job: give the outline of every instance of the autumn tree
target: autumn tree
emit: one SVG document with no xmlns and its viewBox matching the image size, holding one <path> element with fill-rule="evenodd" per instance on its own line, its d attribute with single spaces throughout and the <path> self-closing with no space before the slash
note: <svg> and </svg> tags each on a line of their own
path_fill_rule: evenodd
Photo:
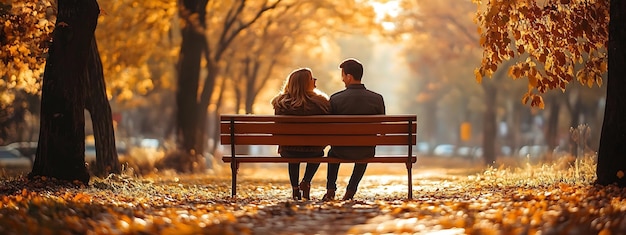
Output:
<svg viewBox="0 0 626 235">
<path fill-rule="evenodd" d="M 96 151 L 96 161 L 92 171 L 95 175 L 104 176 L 110 173 L 114 173 L 119 174 L 121 171 L 117 151 L 113 124 L 111 107 L 108 101 L 101 59 L 95 37 L 93 37 L 90 44 L 86 70 L 87 70 L 83 84 L 83 96 L 85 100 L 85 105 L 84 109 L 88 110 L 90 114 L 94 131 L 94 135 Z M 84 140 L 84 126 L 83 128 L 83 142 Z"/>
<path fill-rule="evenodd" d="M 47 48 L 47 42 L 53 29 L 53 19 L 56 13 L 48 1 L 34 1 L 5 2 L 0 3 L 0 145 L 5 145 L 17 140 L 24 141 L 19 136 L 21 130 L 28 129 L 25 119 L 29 113 L 38 115 L 39 92 L 41 88 L 41 76 L 45 59 L 44 55 Z"/>
<path fill-rule="evenodd" d="M 622 101 L 620 92 L 626 89 L 626 82 L 622 77 L 626 72 L 626 50 L 623 43 L 626 39 L 626 19 L 623 14 L 626 10 L 626 3 L 618 0 L 604 1 L 591 1 L 562 0 L 560 1 L 544 1 L 541 6 L 535 1 L 492 1 L 483 5 L 481 1 L 475 1 L 479 6 L 477 16 L 477 20 L 481 34 L 481 45 L 484 49 L 482 64 L 476 71 L 476 77 L 479 81 L 485 76 L 489 77 L 504 59 L 522 56 L 526 58 L 511 68 L 508 73 L 515 79 L 525 77 L 528 81 L 528 91 L 522 98 L 524 103 L 530 102 L 531 106 L 545 107 L 541 93 L 551 89 L 565 90 L 567 84 L 575 79 L 582 84 L 590 86 L 603 84 L 602 75 L 608 70 L 606 105 L 598 155 L 597 173 L 597 183 L 604 185 L 615 183 L 621 186 L 626 186 L 624 175 L 625 158 L 621 157 L 626 148 L 621 137 L 626 131 L 625 122 L 626 116 L 622 112 L 626 107 L 626 103 Z M 583 68 L 574 73 L 574 67 L 581 63 Z"/>
<path fill-rule="evenodd" d="M 274 16 L 261 18 L 248 29 L 244 31 L 240 37 L 234 42 L 235 47 L 229 49 L 232 54 L 228 59 L 233 66 L 224 73 L 229 75 L 235 95 L 235 112 L 254 113 L 253 107 L 257 95 L 273 76 L 274 68 L 284 66 L 286 66 L 287 62 L 288 49 L 300 41 L 305 39 L 304 29 L 307 24 L 302 22 L 304 17 L 310 17 L 315 8 L 311 7 L 307 9 L 302 5 L 293 6 L 290 5 L 286 6 L 277 6 L 275 10 L 266 14 Z M 237 48 L 247 48 L 247 51 L 237 50 Z"/>
<path fill-rule="evenodd" d="M 626 29 L 626 2 L 617 0 L 610 0 L 610 15 L 608 49 L 608 70 L 607 93 L 607 101 L 601 135 L 598 155 L 597 176 L 597 183 L 605 185 L 616 183 L 622 187 L 626 186 L 626 179 L 624 175 L 626 163 L 626 158 L 622 157 L 626 147 L 623 142 L 623 136 L 626 131 L 626 114 L 623 113 L 626 108 L 626 103 L 623 99 L 623 92 L 626 87 L 626 79 L 623 78 L 626 73 L 626 33 L 623 29 Z"/>
<path fill-rule="evenodd" d="M 206 11 L 208 0 L 197 1 L 187 0 L 182 1 L 178 1 L 179 14 L 182 20 L 181 27 L 181 33 L 182 41 L 177 68 L 178 77 L 176 97 L 177 104 L 176 123 L 176 135 L 178 148 L 184 151 L 179 157 L 180 164 L 174 167 L 181 171 L 192 171 L 196 168 L 201 168 L 202 162 L 199 156 L 202 152 L 204 144 L 202 140 L 204 133 L 205 126 L 198 120 L 206 111 L 208 105 L 202 105 L 197 97 L 199 90 L 203 90 L 199 83 L 202 57 L 203 51 L 210 60 L 212 56 L 208 54 L 209 50 L 208 40 L 205 34 L 206 28 Z M 207 61 L 210 70 L 215 74 L 215 60 Z M 206 86 L 211 89 L 215 81 L 206 79 Z M 231 22 L 228 24 L 233 24 L 232 19 L 227 19 L 223 22 Z"/>
<path fill-rule="evenodd" d="M 96 175 L 104 175 L 110 173 L 119 173 L 120 168 L 114 144 L 110 107 L 107 101 L 100 59 L 93 34 L 99 14 L 99 7 L 96 1 L 90 2 L 60 1 L 56 4 L 50 1 L 27 1 L 13 2 L 2 9 L 3 31 L 2 36 L 4 42 L 0 52 L 2 70 L 0 88 L 12 91 L 3 95 L 24 91 L 33 94 L 42 93 L 39 143 L 36 158 L 30 176 L 49 176 L 71 180 L 75 179 L 85 182 L 90 179 L 84 164 L 84 113 L 85 108 L 99 115 L 94 124 L 96 130 L 104 140 L 99 140 L 100 151 L 97 163 L 92 169 Z M 73 14 L 77 10 L 84 14 Z M 88 47 L 82 47 L 86 42 Z M 53 84 L 65 84 L 60 86 Z"/>
<path fill-rule="evenodd" d="M 303 66 L 294 62 L 294 58 L 305 57 L 311 57 L 315 59 L 309 63 L 318 64 L 322 62 L 319 57 L 330 52 L 322 50 L 320 45 L 341 37 L 342 33 L 332 31 L 342 31 L 342 27 L 335 22 L 350 16 L 339 9 L 350 6 L 354 12 L 367 12 L 366 8 L 346 3 L 336 3 L 332 1 L 299 1 L 295 4 L 279 4 L 272 11 L 267 13 L 254 24 L 243 31 L 239 37 L 234 40 L 233 47 L 229 48 L 230 55 L 224 59 L 228 61 L 229 71 L 223 73 L 233 84 L 236 101 L 235 112 L 255 113 L 253 107 L 259 94 L 271 80 L 282 82 L 287 71 L 293 70 L 295 66 Z M 363 26 L 369 25 L 369 32 L 375 32 L 376 26 L 373 21 L 363 20 Z M 359 27 L 355 24 L 346 24 L 353 27 L 351 32 L 362 31 L 366 27 Z M 360 17 L 359 13 L 351 17 Z M 358 48 L 362 51 L 368 51 L 363 48 Z M 242 50 L 238 48 L 247 48 L 247 50 Z"/>
<path fill-rule="evenodd" d="M 115 147 L 115 136 L 113 132 L 109 99 L 119 102 L 127 102 L 133 107 L 140 99 L 130 102 L 133 97 L 140 97 L 156 89 L 172 89 L 171 78 L 168 73 L 173 70 L 172 61 L 175 56 L 176 36 L 168 35 L 175 12 L 175 4 L 170 1 L 150 1 L 140 4 L 129 1 L 105 1 L 100 5 L 103 11 L 100 15 L 96 35 L 102 57 L 90 57 L 95 63 L 90 63 L 89 88 L 85 88 L 86 109 L 90 112 L 94 128 L 97 152 L 97 162 L 90 168 L 98 175 L 114 172 L 118 165 Z M 15 1 L 3 8 L 1 37 L 6 39 L 0 46 L 0 56 L 2 60 L 0 74 L 0 89 L 7 92 L 2 92 L 3 100 L 10 101 L 24 90 L 27 95 L 38 96 L 41 89 L 41 74 L 44 68 L 46 53 L 54 24 L 57 9 L 53 1 Z M 98 76 L 106 74 L 105 83 L 100 83 Z M 29 103 L 29 108 L 38 108 Z M 98 61 L 102 60 L 101 69 Z"/>
<path fill-rule="evenodd" d="M 124 0 L 125 1 L 105 1 L 100 4 L 102 12 L 95 34 L 102 57 L 102 70 L 105 75 L 106 91 L 103 102 L 110 100 L 115 107 L 115 111 L 123 116 L 117 125 L 122 135 L 102 135 L 98 128 L 99 119 L 103 117 L 111 117 L 111 110 L 104 114 L 88 107 L 89 113 L 94 124 L 94 136 L 96 144 L 96 158 L 107 157 L 106 146 L 103 150 L 99 144 L 111 142 L 117 145 L 122 143 L 124 134 L 138 137 L 148 135 L 152 138 L 161 138 L 164 133 L 151 133 L 145 127 L 153 128 L 160 127 L 164 130 L 168 127 L 168 121 L 172 120 L 168 111 L 168 105 L 173 106 L 173 102 L 168 103 L 168 94 L 173 93 L 173 77 L 174 63 L 179 42 L 177 34 L 172 34 L 172 23 L 176 13 L 175 2 L 163 0 L 159 0 L 140 2 Z M 132 122 L 136 123 L 141 132 L 133 132 L 133 126 L 124 125 Z M 139 158 L 131 156 L 128 163 L 132 166 Z M 134 169 L 138 172 L 151 169 Z M 102 161 L 96 160 L 96 167 Z M 122 137 L 118 141 L 115 137 Z M 94 108 L 107 106 L 101 105 Z"/>
<path fill-rule="evenodd" d="M 56 15 L 56 10 L 49 1 L 24 0 L 17 2 L 0 2 L 0 91 L 2 91 L 2 104 L 13 99 L 10 95 L 10 91 L 19 89 L 32 93 L 37 93 L 41 88 L 41 81 L 40 77 L 44 70 L 43 65 L 45 62 L 45 55 L 54 25 L 54 19 Z"/>
<path fill-rule="evenodd" d="M 464 82 L 467 74 L 471 74 L 473 67 L 468 66 L 474 62 L 479 55 L 480 48 L 477 44 L 479 36 L 474 33 L 476 27 L 471 20 L 476 7 L 470 2 L 440 1 L 413 0 L 404 2 L 403 10 L 395 21 L 397 26 L 392 33 L 401 38 L 408 37 L 405 54 L 412 70 L 421 75 L 420 83 L 421 89 L 415 99 L 423 108 L 421 113 L 425 139 L 427 141 L 436 138 L 437 127 L 436 123 L 444 121 L 452 124 L 449 130 L 441 132 L 445 135 L 446 142 L 464 144 L 459 135 L 450 133 L 459 133 L 459 129 L 462 122 L 467 122 L 475 124 L 473 129 L 482 129 L 482 156 L 485 164 L 491 164 L 496 160 L 497 124 L 498 96 L 502 96 L 502 86 L 499 81 L 505 77 L 503 73 L 498 74 L 498 78 L 476 86 Z M 480 122 L 473 122 L 473 116 L 481 116 Z"/>
<path fill-rule="evenodd" d="M 180 43 L 180 36 L 174 23 L 176 19 L 176 2 L 167 0 L 140 1 L 123 0 L 121 1 L 100 1 L 102 11 L 96 31 L 107 87 L 107 93 L 112 102 L 128 108 L 136 108 L 141 97 L 160 89 L 174 90 L 174 68 Z"/>
<path fill-rule="evenodd" d="M 244 69 L 237 75 L 247 74 L 241 84 L 248 84 L 246 90 L 252 92 L 245 103 L 251 108 L 254 98 L 254 93 L 263 87 L 263 81 L 268 74 L 273 74 L 272 60 L 263 60 L 251 57 L 246 62 L 245 53 L 257 53 L 256 48 L 278 53 L 288 47 L 280 48 L 281 41 L 303 38 L 295 35 L 303 31 L 290 32 L 291 27 L 280 30 L 287 23 L 293 25 L 315 20 L 322 21 L 327 25 L 340 26 L 339 22 L 346 22 L 350 19 L 360 19 L 360 22 L 370 22 L 358 17 L 372 13 L 371 7 L 366 11 L 360 11 L 356 2 L 349 1 L 337 3 L 333 1 L 279 1 L 235 1 L 231 2 L 211 1 L 179 1 L 179 13 L 181 20 L 182 43 L 177 68 L 178 75 L 177 90 L 177 126 L 176 139 L 183 154 L 173 156 L 180 165 L 174 167 L 181 171 L 194 171 L 203 167 L 202 156 L 208 141 L 208 129 L 216 124 L 209 119 L 208 112 L 218 112 L 216 101 L 221 99 L 220 93 L 215 95 L 217 81 L 230 77 L 223 72 L 234 63 L 238 64 L 236 68 Z M 309 11 L 326 13 L 315 18 L 295 17 L 290 23 L 279 14 L 286 11 L 305 15 Z M 278 32 L 280 41 L 275 41 L 262 47 L 264 43 L 268 43 L 267 39 L 258 40 L 257 36 L 274 37 Z M 273 31 L 271 35 L 262 33 L 266 25 Z M 300 9 L 305 13 L 299 13 L 289 8 Z M 311 28 L 308 34 L 316 35 Z M 247 45 L 241 47 L 236 45 Z"/>
<path fill-rule="evenodd" d="M 28 177 L 43 176 L 48 176 L 64 180 L 77 180 L 88 183 L 90 177 L 84 162 L 84 117 L 86 84 L 89 75 L 87 75 L 90 58 L 92 54 L 92 45 L 99 12 L 99 7 L 96 1 L 68 0 L 59 0 L 56 26 L 53 32 L 52 43 L 49 50 L 49 58 L 47 59 L 42 91 L 42 105 L 39 143 L 33 169 Z"/>
</svg>

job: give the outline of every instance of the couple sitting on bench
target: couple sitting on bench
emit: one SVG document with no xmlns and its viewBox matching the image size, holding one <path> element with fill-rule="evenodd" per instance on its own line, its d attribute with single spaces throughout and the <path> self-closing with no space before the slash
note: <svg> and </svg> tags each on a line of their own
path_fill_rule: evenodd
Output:
<svg viewBox="0 0 626 235">
<path fill-rule="evenodd" d="M 314 78 L 310 69 L 304 68 L 295 70 L 287 77 L 282 90 L 271 102 L 277 115 L 322 115 L 326 114 L 341 115 L 372 115 L 385 114 L 385 106 L 382 96 L 365 88 L 361 81 L 363 73 L 363 65 L 355 59 L 347 59 L 340 64 L 342 81 L 345 85 L 345 89 L 334 94 L 328 100 L 328 96 L 316 89 L 316 78 Z M 300 163 L 289 163 L 289 171 L 290 183 L 293 189 L 292 198 L 296 200 L 305 199 L 310 200 L 310 194 L 311 180 L 319 167 L 320 163 L 307 163 L 303 179 L 298 184 Z M 327 156 L 346 159 L 362 159 L 374 157 L 375 153 L 375 146 L 331 146 Z M 278 151 L 281 157 L 295 158 L 300 157 L 323 157 L 325 146 L 279 146 Z M 367 163 L 355 163 L 353 171 L 342 200 L 351 200 L 354 196 L 367 167 Z M 336 188 L 336 182 L 340 163 L 328 163 L 326 193 L 321 200 L 326 201 L 334 200 Z"/>
</svg>

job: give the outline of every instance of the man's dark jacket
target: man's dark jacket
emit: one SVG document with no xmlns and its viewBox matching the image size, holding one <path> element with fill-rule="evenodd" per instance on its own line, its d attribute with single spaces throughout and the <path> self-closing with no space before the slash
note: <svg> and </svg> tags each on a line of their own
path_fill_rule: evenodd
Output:
<svg viewBox="0 0 626 235">
<path fill-rule="evenodd" d="M 334 94 L 330 98 L 331 114 L 338 115 L 370 115 L 385 114 L 385 107 L 383 97 L 377 93 L 369 90 L 362 84 L 350 84 L 345 89 Z M 375 146 L 331 146 L 328 156 L 349 159 L 360 159 L 373 157 L 375 153 Z"/>
</svg>

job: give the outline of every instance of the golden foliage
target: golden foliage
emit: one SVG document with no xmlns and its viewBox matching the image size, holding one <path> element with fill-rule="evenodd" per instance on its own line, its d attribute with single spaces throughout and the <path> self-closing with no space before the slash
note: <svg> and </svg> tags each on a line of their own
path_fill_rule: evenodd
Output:
<svg viewBox="0 0 626 235">
<path fill-rule="evenodd" d="M 234 14 L 241 2 L 210 1 L 206 8 L 208 13 L 205 19 L 197 19 L 198 22 L 205 21 L 207 26 L 204 33 L 209 38 L 207 42 L 211 55 L 206 55 L 202 62 L 204 67 L 209 62 L 214 62 L 220 67 L 240 61 L 238 56 L 230 60 L 210 61 L 231 49 L 243 54 L 253 54 L 247 49 L 267 48 L 265 54 L 255 58 L 262 62 L 275 57 L 280 58 L 283 67 L 289 62 L 291 50 L 301 43 L 306 47 L 320 41 L 320 37 L 330 36 L 338 32 L 373 31 L 381 27 L 373 22 L 374 12 L 370 5 L 351 1 L 279 1 L 278 7 L 267 12 L 250 28 L 238 28 L 243 24 L 252 22 L 262 5 L 266 7 L 276 3 L 259 1 L 246 2 L 241 13 Z M 109 98 L 128 100 L 139 95 L 144 95 L 156 89 L 174 89 L 176 75 L 175 69 L 181 41 L 180 36 L 180 29 L 186 23 L 180 19 L 176 1 L 161 0 L 149 1 L 121 0 L 123 1 L 99 1 L 101 12 L 96 32 L 96 39 L 99 47 Z M 11 89 L 25 89 L 30 92 L 38 92 L 41 87 L 41 76 L 45 62 L 45 54 L 55 22 L 55 7 L 51 1 L 24 0 L 1 6 L 0 31 L 0 91 Z M 252 43 L 250 47 L 219 48 L 230 43 L 238 32 L 242 41 Z M 272 23 L 266 28 L 273 32 L 268 39 L 257 41 L 263 34 L 264 26 L 263 21 Z M 230 11 L 233 18 L 228 20 L 231 24 L 224 24 Z M 271 50 L 280 45 L 287 49 L 281 51 Z M 219 74 L 224 77 L 233 77 L 228 75 Z"/>
<path fill-rule="evenodd" d="M 167 77 L 167 73 L 172 71 L 176 56 L 177 41 L 173 41 L 168 35 L 176 9 L 176 3 L 171 1 L 148 1 L 139 3 L 135 1 L 99 1 L 101 9 L 101 15 L 96 32 L 96 36 L 103 64 L 103 68 L 107 82 L 109 93 L 118 94 L 130 94 L 137 93 L 144 94 L 154 88 L 152 83 L 157 83 L 161 87 L 172 89 L 171 75 Z M 40 91 L 46 56 L 56 18 L 56 7 L 53 1 L 22 0 L 13 2 L 9 5 L 0 4 L 0 66 L 0 90 L 21 89 L 31 93 L 36 93 Z M 122 97 L 133 97 L 127 95 Z"/>
<path fill-rule="evenodd" d="M 47 44 L 51 39 L 51 32 L 54 27 L 55 15 L 55 8 L 50 1 L 28 0 L 14 1 L 10 3 L 0 3 L 0 90 L 15 89 L 22 89 L 31 93 L 35 93 L 39 91 L 41 87 L 41 79 L 47 51 Z"/>
<path fill-rule="evenodd" d="M 531 106 L 543 107 L 543 102 L 535 92 L 542 93 L 552 89 L 557 89 L 565 90 L 567 84 L 575 78 L 582 84 L 589 86 L 602 85 L 602 75 L 607 72 L 607 54 L 609 10 L 608 1 L 584 1 L 580 0 L 544 1 L 543 6 L 539 6 L 537 1 L 475 1 L 478 7 L 475 20 L 478 25 L 481 36 L 480 43 L 484 50 L 482 63 L 477 72 L 482 76 L 490 76 L 502 61 L 514 57 L 527 58 L 516 63 L 509 73 L 514 79 L 526 77 L 532 89 L 527 92 L 522 101 L 526 103 L 531 100 Z"/>
<path fill-rule="evenodd" d="M 122 101 L 127 101 L 138 95 L 144 95 L 155 89 L 174 89 L 174 70 L 180 41 L 172 35 L 178 35 L 172 32 L 172 25 L 175 21 L 176 9 L 176 2 L 163 0 L 136 2 L 138 1 L 99 1 L 101 13 L 96 31 L 96 37 L 102 61 L 105 79 L 107 83 L 107 90 L 110 96 Z"/>
</svg>

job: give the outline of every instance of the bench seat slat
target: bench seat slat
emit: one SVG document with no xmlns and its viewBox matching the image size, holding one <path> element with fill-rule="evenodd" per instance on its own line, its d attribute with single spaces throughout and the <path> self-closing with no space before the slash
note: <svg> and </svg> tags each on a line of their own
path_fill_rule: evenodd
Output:
<svg viewBox="0 0 626 235">
<path fill-rule="evenodd" d="M 249 122 L 235 122 L 234 134 L 244 133 L 249 134 L 255 133 L 264 134 L 341 134 L 345 133 L 358 134 L 390 134 L 399 133 L 406 134 L 408 130 L 407 123 L 329 123 L 291 123 L 257 122 L 253 123 Z M 222 134 L 230 134 L 230 123 L 221 123 L 220 129 Z M 411 132 L 415 133 L 417 128 L 415 122 L 411 126 Z"/>
<path fill-rule="evenodd" d="M 257 163 L 288 163 L 305 162 L 328 163 L 407 163 L 407 156 L 375 156 L 375 157 L 362 160 L 353 160 L 330 157 L 306 158 L 286 158 L 275 156 L 257 156 L 243 157 L 237 156 L 236 159 L 238 162 Z M 229 156 L 225 156 L 222 158 L 223 162 L 228 163 L 232 161 L 232 158 Z M 416 156 L 411 156 L 411 162 L 414 163 L 416 162 Z"/>
<path fill-rule="evenodd" d="M 342 136 L 338 135 L 267 135 L 263 136 L 253 135 L 237 135 L 233 138 L 236 145 L 274 145 L 297 146 L 324 146 L 328 145 L 339 146 L 364 146 L 387 145 L 407 145 L 409 144 L 407 135 L 395 135 L 373 136 L 346 135 Z M 223 135 L 220 137 L 222 144 L 232 144 L 230 135 Z M 416 145 L 416 135 L 411 135 L 411 145 Z"/>
</svg>

